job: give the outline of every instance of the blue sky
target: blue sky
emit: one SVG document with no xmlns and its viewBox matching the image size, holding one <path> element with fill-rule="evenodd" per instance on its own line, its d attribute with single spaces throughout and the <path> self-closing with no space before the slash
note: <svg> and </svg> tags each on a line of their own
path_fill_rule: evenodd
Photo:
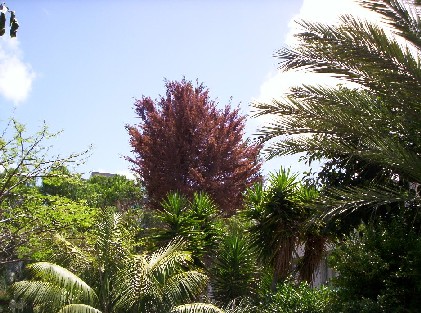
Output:
<svg viewBox="0 0 421 313">
<path fill-rule="evenodd" d="M 311 8 L 318 7 L 319 15 L 329 15 L 329 6 L 314 0 L 254 0 L 204 0 L 200 1 L 138 0 L 107 1 L 103 0 L 75 1 L 61 0 L 11 0 L 6 3 L 16 13 L 20 26 L 17 39 L 11 39 L 6 35 L 0 38 L 0 103 L 1 125 L 12 115 L 34 132 L 45 121 L 52 131 L 64 131 L 54 143 L 53 153 L 63 155 L 84 150 L 92 144 L 92 154 L 86 163 L 78 168 L 78 172 L 104 171 L 118 173 L 128 172 L 129 163 L 121 157 L 130 154 L 129 138 L 124 125 L 137 123 L 133 109 L 134 99 L 144 95 L 155 98 L 164 93 L 164 80 L 197 79 L 209 88 L 211 97 L 218 100 L 222 108 L 232 96 L 232 105 L 240 104 L 243 114 L 249 114 L 251 100 L 265 98 L 276 97 L 283 90 L 282 81 L 277 72 L 277 61 L 273 56 L 274 52 L 287 44 L 293 31 L 292 20 L 315 12 Z M 264 167 L 266 171 L 275 169 L 283 164 L 299 170 L 295 157 L 276 159 Z M 255 133 L 260 121 L 251 120 L 247 128 L 247 136 Z"/>
</svg>

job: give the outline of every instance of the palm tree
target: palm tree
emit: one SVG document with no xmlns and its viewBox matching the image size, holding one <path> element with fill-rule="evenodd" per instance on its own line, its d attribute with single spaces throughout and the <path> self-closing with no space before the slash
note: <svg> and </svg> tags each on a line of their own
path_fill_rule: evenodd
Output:
<svg viewBox="0 0 421 313">
<path fill-rule="evenodd" d="M 323 205 L 331 207 L 326 216 L 331 217 L 363 207 L 376 208 L 396 202 L 400 208 L 407 206 L 417 207 L 421 203 L 417 188 L 421 183 L 421 104 L 419 100 L 421 95 L 421 24 L 419 14 L 415 6 L 419 1 L 371 0 L 358 0 L 360 4 L 381 14 L 396 33 L 391 37 L 381 26 L 348 15 L 342 16 L 340 25 L 326 25 L 322 23 L 299 22 L 304 31 L 296 35 L 300 43 L 297 47 L 280 49 L 277 54 L 283 71 L 303 69 L 317 73 L 328 73 L 341 79 L 343 84 L 333 87 L 303 85 L 292 89 L 285 100 L 255 104 L 259 115 L 273 114 L 278 118 L 275 124 L 260 129 L 265 141 L 273 140 L 267 151 L 269 157 L 300 153 L 306 153 L 307 162 L 316 159 L 333 160 L 332 168 L 348 172 L 352 167 L 348 164 L 361 165 L 365 168 L 375 166 L 382 180 L 374 179 L 370 186 L 343 186 L 329 190 L 330 196 Z M 358 177 L 361 172 L 350 172 L 351 176 Z M 360 87 L 351 87 L 346 83 L 351 83 Z"/>
<path fill-rule="evenodd" d="M 126 262 L 126 266 L 117 274 L 116 281 L 116 294 L 118 299 L 116 306 L 124 311 L 129 309 L 135 312 L 167 312 L 173 307 L 194 300 L 205 288 L 208 280 L 206 275 L 194 270 L 187 270 L 186 268 L 192 261 L 191 253 L 185 250 L 186 244 L 181 240 L 176 238 L 165 247 L 154 253 L 149 256 L 143 254 L 131 256 Z"/>
<path fill-rule="evenodd" d="M 250 219 L 251 223 L 249 230 L 252 242 L 256 248 L 262 261 L 269 261 L 273 268 L 274 272 L 271 289 L 275 292 L 278 281 L 287 279 L 292 273 L 292 261 L 297 247 L 300 243 L 305 245 L 307 252 L 316 249 L 310 244 L 315 242 L 307 241 L 313 232 L 308 231 L 307 224 L 313 213 L 311 203 L 318 195 L 315 189 L 304 186 L 297 180 L 297 174 L 290 174 L 289 170 L 281 168 L 279 172 L 270 174 L 267 187 L 260 183 L 255 185 L 246 193 L 246 208 L 244 212 L 245 216 Z M 310 276 L 302 277 L 306 280 L 311 279 L 316 266 L 323 254 L 324 247 L 317 246 L 320 252 L 304 259 L 311 270 Z"/>
<path fill-rule="evenodd" d="M 188 268 L 192 261 L 191 253 L 185 251 L 185 243 L 179 239 L 174 240 L 164 247 L 152 254 L 134 254 L 126 245 L 120 221 L 120 215 L 109 211 L 105 216 L 103 221 L 97 225 L 97 241 L 91 254 L 87 253 L 61 238 L 60 239 L 68 251 L 67 263 L 69 267 L 80 272 L 92 284 L 92 288 L 82 279 L 65 268 L 48 262 L 35 263 L 28 267 L 32 276 L 31 280 L 18 282 L 12 286 L 16 297 L 24 299 L 43 311 L 56 312 L 60 311 L 76 313 L 83 312 L 102 313 L 126 311 L 149 312 L 163 312 L 168 311 L 174 306 L 194 300 L 205 288 L 207 281 L 206 275 Z"/>
</svg>

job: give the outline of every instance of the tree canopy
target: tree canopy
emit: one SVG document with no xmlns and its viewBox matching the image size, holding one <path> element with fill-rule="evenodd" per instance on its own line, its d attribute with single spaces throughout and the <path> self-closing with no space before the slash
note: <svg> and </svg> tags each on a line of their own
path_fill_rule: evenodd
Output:
<svg viewBox="0 0 421 313">
<path fill-rule="evenodd" d="M 216 102 L 210 99 L 208 89 L 202 84 L 193 85 L 190 81 L 184 79 L 180 81 L 166 81 L 166 94 L 155 101 L 145 96 L 135 102 L 135 111 L 140 120 L 139 125 L 127 126 L 130 137 L 130 141 L 135 157 L 128 159 L 132 162 L 134 171 L 138 173 L 143 180 L 144 185 L 152 205 L 156 207 L 165 196 L 171 191 L 178 192 L 191 197 L 195 191 L 208 193 L 224 212 L 232 213 L 242 205 L 242 194 L 248 186 L 260 179 L 260 168 L 261 164 L 259 158 L 260 145 L 243 139 L 245 123 L 245 117 L 240 115 L 239 109 L 231 109 L 228 105 L 222 110 L 217 109 Z"/>
</svg>

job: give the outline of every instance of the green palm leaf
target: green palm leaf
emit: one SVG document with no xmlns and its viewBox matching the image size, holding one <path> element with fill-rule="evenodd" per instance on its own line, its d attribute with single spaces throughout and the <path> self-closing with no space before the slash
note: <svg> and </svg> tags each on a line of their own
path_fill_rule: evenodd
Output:
<svg viewBox="0 0 421 313">
<path fill-rule="evenodd" d="M 12 285 L 12 289 L 14 293 L 15 297 L 25 299 L 25 301 L 33 303 L 35 306 L 48 308 L 52 311 L 58 310 L 63 304 L 67 302 L 68 298 L 66 291 L 52 284 L 47 282 L 35 281 L 21 281 Z"/>
<path fill-rule="evenodd" d="M 70 299 L 76 298 L 91 303 L 97 300 L 97 296 L 92 288 L 77 276 L 68 270 L 58 265 L 46 262 L 39 262 L 29 265 L 28 264 L 28 268 L 35 278 L 43 281 L 48 282 L 54 286 L 66 290 L 69 294 Z"/>
<path fill-rule="evenodd" d="M 419 198 L 409 195 L 407 191 L 394 189 L 382 186 L 373 185 L 369 187 L 353 187 L 333 188 L 329 190 L 329 195 L 323 198 L 322 199 L 321 206 L 329 208 L 322 214 L 322 218 L 329 218 L 342 216 L 346 214 L 349 214 L 363 207 L 370 207 L 374 209 L 385 205 L 389 205 L 397 202 L 403 206 L 413 203 L 419 207 L 420 205 Z"/>
<path fill-rule="evenodd" d="M 127 259 L 116 278 L 116 288 L 118 291 L 119 300 L 116 306 L 120 308 L 144 308 L 151 306 L 157 309 L 165 307 L 171 307 L 179 303 L 190 300 L 205 288 L 207 280 L 207 276 L 195 271 L 186 271 L 186 267 L 191 260 L 191 253 L 181 250 L 186 245 L 181 239 L 176 239 L 150 256 L 144 255 L 136 255 Z"/>
<path fill-rule="evenodd" d="M 40 262 L 29 265 L 28 268 L 34 278 L 30 281 L 21 281 L 12 285 L 12 289 L 16 297 L 32 303 L 35 306 L 48 311 L 57 311 L 65 305 L 77 302 L 92 304 L 96 303 L 98 299 L 93 289 L 77 276 L 66 269 L 60 266 L 50 263 L 44 262 Z"/>
<path fill-rule="evenodd" d="M 94 308 L 94 307 L 84 304 L 70 304 L 61 308 L 57 313 L 103 313 L 99 310 Z"/>
<path fill-rule="evenodd" d="M 194 299 L 200 292 L 200 291 L 204 290 L 208 281 L 208 277 L 200 272 L 194 271 L 185 271 L 170 277 L 167 281 L 164 287 L 164 293 L 166 298 L 172 305 L 182 302 L 190 301 Z"/>
<path fill-rule="evenodd" d="M 172 309 L 171 313 L 225 313 L 225 311 L 219 308 L 214 305 L 205 303 L 190 303 L 192 304 L 181 305 L 176 307 Z"/>
</svg>

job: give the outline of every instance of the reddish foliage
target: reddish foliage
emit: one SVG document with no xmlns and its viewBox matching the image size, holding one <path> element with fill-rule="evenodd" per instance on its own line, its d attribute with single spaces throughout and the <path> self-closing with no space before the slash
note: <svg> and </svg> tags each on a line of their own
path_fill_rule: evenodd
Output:
<svg viewBox="0 0 421 313">
<path fill-rule="evenodd" d="M 139 174 L 142 178 L 152 206 L 157 208 L 159 203 L 168 192 L 175 191 L 190 196 L 196 191 L 205 191 L 211 196 L 225 214 L 230 215 L 242 205 L 242 194 L 246 188 L 261 178 L 260 173 L 261 164 L 258 155 L 261 147 L 257 144 L 251 144 L 243 140 L 245 118 L 239 115 L 239 109 L 231 110 L 228 105 L 222 110 L 218 110 L 215 102 L 209 98 L 208 91 L 201 83 L 194 87 L 192 83 L 184 79 L 180 82 L 175 82 L 166 81 L 167 94 L 154 101 L 146 96 L 135 102 L 135 110 L 141 121 L 137 126 L 127 126 L 135 158 L 128 158 L 134 165 L 133 170 Z"/>
</svg>

